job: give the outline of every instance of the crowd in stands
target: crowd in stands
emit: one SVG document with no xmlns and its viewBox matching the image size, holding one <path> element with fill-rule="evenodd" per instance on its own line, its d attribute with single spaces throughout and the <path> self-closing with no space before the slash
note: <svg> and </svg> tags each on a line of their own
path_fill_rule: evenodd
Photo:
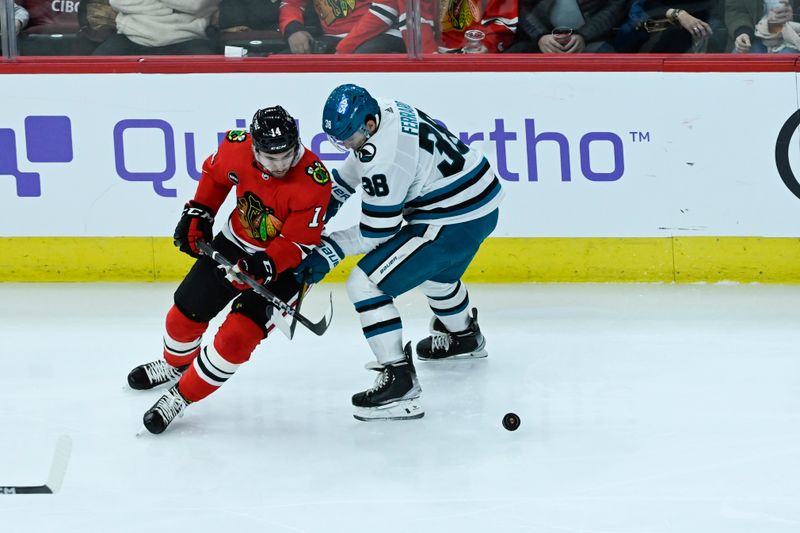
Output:
<svg viewBox="0 0 800 533">
<path fill-rule="evenodd" d="M 251 56 L 274 54 L 317 54 L 422 53 L 527 53 L 531 54 L 620 53 L 800 53 L 800 0 L 707 0 L 683 2 L 652 0 L 420 0 L 412 6 L 409 0 L 14 0 L 14 17 L 20 55 L 140 55 L 221 54 L 227 45 L 246 49 Z"/>
</svg>

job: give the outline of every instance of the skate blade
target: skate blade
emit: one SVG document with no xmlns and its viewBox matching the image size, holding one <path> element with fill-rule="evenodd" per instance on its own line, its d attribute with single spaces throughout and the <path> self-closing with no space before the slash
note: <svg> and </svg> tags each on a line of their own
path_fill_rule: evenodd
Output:
<svg viewBox="0 0 800 533">
<path fill-rule="evenodd" d="M 454 355 L 446 357 L 426 357 L 417 353 L 417 359 L 421 361 L 439 361 L 462 360 L 474 359 L 481 358 L 485 358 L 488 356 L 488 352 L 484 349 L 481 349 L 474 352 L 467 353 Z"/>
<path fill-rule="evenodd" d="M 134 387 L 129 384 L 124 385 L 122 388 L 125 390 L 141 392 L 144 391 L 153 391 L 161 389 L 168 388 L 174 385 L 178 382 L 180 378 L 175 378 L 164 383 L 153 385 L 149 387 L 145 387 L 139 388 Z"/>
<path fill-rule="evenodd" d="M 356 407 L 353 415 L 355 419 L 362 421 L 387 420 L 403 420 L 418 419 L 423 417 L 425 413 L 418 399 L 412 399 L 395 402 L 382 406 L 371 408 Z"/>
</svg>

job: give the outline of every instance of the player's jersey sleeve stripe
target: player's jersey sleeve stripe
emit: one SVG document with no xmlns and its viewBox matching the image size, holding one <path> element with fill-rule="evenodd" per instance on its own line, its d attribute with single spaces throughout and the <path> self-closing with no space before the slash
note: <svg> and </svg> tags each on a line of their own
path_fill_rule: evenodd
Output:
<svg viewBox="0 0 800 533">
<path fill-rule="evenodd" d="M 401 222 L 389 228 L 379 228 L 368 226 L 362 222 L 359 227 L 361 234 L 366 238 L 380 238 L 389 237 L 398 232 L 403 222 Z"/>
<path fill-rule="evenodd" d="M 416 209 L 406 214 L 407 220 L 427 220 L 457 216 L 472 211 L 476 210 L 493 200 L 502 190 L 500 183 L 495 177 L 486 189 L 483 190 L 480 194 L 460 203 L 451 206 L 434 208 L 429 210 Z"/>
<path fill-rule="evenodd" d="M 399 14 L 398 21 L 401 31 L 406 31 L 407 24 L 406 20 L 406 16 L 405 12 Z M 433 27 L 434 25 L 434 21 L 420 16 L 420 23 L 426 25 Z"/>
<path fill-rule="evenodd" d="M 399 13 L 399 11 L 390 5 L 374 2 L 370 6 L 370 10 L 375 10 L 383 12 L 386 16 L 390 16 L 397 17 Z"/>
<path fill-rule="evenodd" d="M 436 203 L 450 196 L 454 196 L 472 186 L 476 183 L 489 171 L 490 167 L 488 161 L 484 158 L 476 168 L 461 178 L 446 186 L 428 193 L 423 196 L 409 202 L 406 206 L 414 208 Z"/>
<path fill-rule="evenodd" d="M 493 23 L 496 23 L 511 29 L 515 29 L 517 25 L 518 21 L 517 17 L 513 18 L 491 17 L 492 18 L 483 19 L 481 22 L 482 25 L 489 25 Z"/>
<path fill-rule="evenodd" d="M 366 204 L 362 204 L 362 214 L 365 216 L 375 218 L 389 218 L 402 216 L 403 208 L 404 207 L 400 206 L 395 210 L 390 211 L 386 210 L 373 209 L 373 207 Z"/>
<path fill-rule="evenodd" d="M 395 25 L 397 22 L 397 11 L 394 10 L 387 6 L 373 3 L 370 7 L 370 12 L 384 22 L 386 25 L 391 26 Z"/>
<path fill-rule="evenodd" d="M 362 210 L 366 211 L 367 210 L 378 213 L 389 213 L 389 215 L 380 215 L 383 216 L 392 216 L 392 214 L 398 214 L 402 212 L 403 206 L 405 204 L 387 205 L 379 205 L 362 202 Z"/>
<path fill-rule="evenodd" d="M 387 205 L 379 205 L 362 202 L 362 218 L 359 230 L 364 238 L 383 238 L 393 236 L 400 228 L 403 221 L 403 204 Z"/>
<path fill-rule="evenodd" d="M 355 193 L 355 190 L 346 183 L 344 179 L 342 179 L 337 169 L 333 169 L 332 174 L 335 184 L 344 189 L 351 195 Z"/>
</svg>

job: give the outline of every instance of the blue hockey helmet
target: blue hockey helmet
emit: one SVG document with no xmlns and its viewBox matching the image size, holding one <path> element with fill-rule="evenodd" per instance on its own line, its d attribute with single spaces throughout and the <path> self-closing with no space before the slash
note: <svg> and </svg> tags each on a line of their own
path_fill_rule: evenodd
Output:
<svg viewBox="0 0 800 533">
<path fill-rule="evenodd" d="M 368 117 L 372 116 L 377 120 L 379 116 L 379 107 L 377 102 L 365 88 L 352 84 L 347 84 L 336 87 L 330 94 L 324 106 L 322 120 L 323 131 L 335 141 L 343 142 L 359 131 L 369 137 L 365 124 Z"/>
</svg>

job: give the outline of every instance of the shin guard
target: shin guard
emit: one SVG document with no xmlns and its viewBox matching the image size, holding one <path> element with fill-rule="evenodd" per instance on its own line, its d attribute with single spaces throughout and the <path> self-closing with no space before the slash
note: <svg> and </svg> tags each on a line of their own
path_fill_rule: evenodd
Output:
<svg viewBox="0 0 800 533">
<path fill-rule="evenodd" d="M 199 353 L 202 336 L 208 326 L 207 322 L 196 322 L 190 319 L 173 304 L 167 315 L 165 331 L 163 339 L 164 345 L 163 355 L 166 362 L 173 367 L 181 367 L 191 364 Z"/>
<path fill-rule="evenodd" d="M 237 313 L 231 313 L 226 319 L 215 336 L 213 344 L 204 347 L 191 365 L 179 380 L 179 390 L 187 400 L 194 402 L 202 399 L 215 391 L 221 386 L 233 375 L 240 365 L 248 360 L 253 351 L 262 339 L 264 334 L 261 328 L 249 318 Z"/>
</svg>

